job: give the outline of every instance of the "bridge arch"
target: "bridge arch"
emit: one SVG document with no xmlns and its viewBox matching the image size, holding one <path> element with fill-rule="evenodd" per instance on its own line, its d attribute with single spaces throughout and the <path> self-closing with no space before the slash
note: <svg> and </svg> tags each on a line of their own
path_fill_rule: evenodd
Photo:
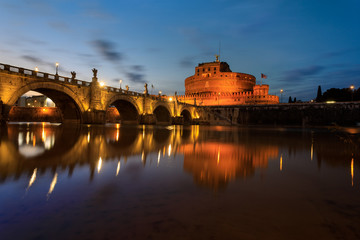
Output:
<svg viewBox="0 0 360 240">
<path fill-rule="evenodd" d="M 158 108 L 160 106 L 164 107 L 165 108 L 166 108 L 169 113 L 171 117 L 175 115 L 173 109 L 171 108 L 169 103 L 168 102 L 160 101 L 155 101 L 154 103 L 153 101 L 152 108 L 152 112 L 154 112 L 156 108 Z"/>
<path fill-rule="evenodd" d="M 76 94 L 74 93 L 72 89 L 65 85 L 56 83 L 48 82 L 32 82 L 16 90 L 9 100 L 9 101 L 5 103 L 8 107 L 9 112 L 12 105 L 13 106 L 20 97 L 26 93 L 30 91 L 35 91 L 45 95 L 50 98 L 61 111 L 62 115 L 63 121 L 70 122 L 83 122 L 82 115 L 85 111 L 83 104 Z"/>
<path fill-rule="evenodd" d="M 192 121 L 192 117 L 190 111 L 188 109 L 184 108 L 181 112 L 180 114 L 183 118 L 183 123 L 186 124 L 190 124 Z"/>
<path fill-rule="evenodd" d="M 169 107 L 163 104 L 156 104 L 153 111 L 153 115 L 155 116 L 156 120 L 157 123 L 170 124 L 171 122 L 171 117 L 172 115 L 170 109 L 169 111 Z"/>
<path fill-rule="evenodd" d="M 178 107 L 180 108 L 179 109 L 178 113 L 181 115 L 183 115 L 183 111 L 186 115 L 187 114 L 186 112 L 190 113 L 191 120 L 192 119 L 194 119 L 199 118 L 199 114 L 196 108 L 191 106 L 182 105 Z"/>
<path fill-rule="evenodd" d="M 122 122 L 134 122 L 139 123 L 140 119 L 140 115 L 141 111 L 137 103 L 133 98 L 122 95 L 118 96 L 116 96 L 110 99 L 106 104 L 106 110 L 111 106 L 115 106 L 118 111 L 120 115 L 120 118 Z"/>
</svg>

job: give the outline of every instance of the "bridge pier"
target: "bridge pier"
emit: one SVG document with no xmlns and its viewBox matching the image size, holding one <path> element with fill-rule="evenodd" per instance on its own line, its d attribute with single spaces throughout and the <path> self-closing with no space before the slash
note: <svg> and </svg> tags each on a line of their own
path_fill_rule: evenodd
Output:
<svg viewBox="0 0 360 240">
<path fill-rule="evenodd" d="M 11 106 L 9 106 L 5 104 L 1 101 L 0 102 L 0 123 L 2 124 L 6 124 L 7 120 L 8 122 L 9 117 L 9 113 L 11 109 Z"/>
<path fill-rule="evenodd" d="M 140 124 L 151 125 L 157 124 L 156 123 L 156 118 L 154 114 L 142 114 L 144 115 L 140 115 Z"/>
<path fill-rule="evenodd" d="M 83 113 L 83 123 L 86 124 L 105 124 L 106 122 L 106 111 L 102 110 L 90 110 L 92 111 L 87 111 Z"/>
<path fill-rule="evenodd" d="M 6 122 L 3 117 L 3 103 L 1 99 L 0 100 L 0 124 L 2 124 L 6 123 Z"/>
</svg>

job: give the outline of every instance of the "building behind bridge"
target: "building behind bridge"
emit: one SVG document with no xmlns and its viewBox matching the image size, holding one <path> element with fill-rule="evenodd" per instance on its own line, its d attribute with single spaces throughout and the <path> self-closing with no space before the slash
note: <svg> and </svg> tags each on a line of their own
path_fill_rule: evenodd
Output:
<svg viewBox="0 0 360 240">
<path fill-rule="evenodd" d="M 219 105 L 223 106 L 230 105 L 257 104 L 275 104 L 279 103 L 279 97 L 274 95 L 269 95 L 269 85 L 265 84 L 256 85 L 256 78 L 252 75 L 244 73 L 232 72 L 228 63 L 219 61 L 217 56 L 216 61 L 212 62 L 200 63 L 195 69 L 195 74 L 185 79 L 185 95 L 177 96 L 178 101 L 203 106 L 214 106 Z"/>
</svg>

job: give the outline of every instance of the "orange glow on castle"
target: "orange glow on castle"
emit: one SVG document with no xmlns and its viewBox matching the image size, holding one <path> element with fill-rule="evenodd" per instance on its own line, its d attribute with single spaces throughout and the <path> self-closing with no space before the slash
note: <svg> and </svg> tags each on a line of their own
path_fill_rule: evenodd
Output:
<svg viewBox="0 0 360 240">
<path fill-rule="evenodd" d="M 217 55 L 215 62 L 200 63 L 195 69 L 195 74 L 185 79 L 185 95 L 181 96 L 177 96 L 178 101 L 201 106 L 230 105 L 257 104 L 275 104 L 279 103 L 279 97 L 277 96 L 268 94 L 269 89 L 269 85 L 264 84 L 256 85 L 256 78 L 252 75 L 244 73 L 232 72 L 229 66 L 226 62 L 220 62 Z"/>
</svg>

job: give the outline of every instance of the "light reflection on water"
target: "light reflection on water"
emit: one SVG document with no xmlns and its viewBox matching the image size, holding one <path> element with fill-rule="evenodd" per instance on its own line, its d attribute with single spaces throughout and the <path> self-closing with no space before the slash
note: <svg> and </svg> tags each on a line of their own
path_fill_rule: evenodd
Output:
<svg viewBox="0 0 360 240">
<path fill-rule="evenodd" d="M 0 130 L 0 221 L 1 239 L 22 238 L 60 238 L 72 236 L 76 238 L 117 238 L 121 237 L 134 239 L 155 238 L 240 238 L 254 238 L 297 239 L 312 238 L 315 234 L 319 239 L 343 237 L 351 238 L 359 236 L 360 210 L 359 129 L 331 129 L 252 129 L 228 127 L 184 126 L 124 126 L 117 124 L 109 124 L 105 126 L 76 126 L 68 127 L 44 123 L 40 124 L 10 124 Z M 33 218 L 40 220 L 28 221 Z M 295 228 L 298 235 L 294 235 Z"/>
</svg>

